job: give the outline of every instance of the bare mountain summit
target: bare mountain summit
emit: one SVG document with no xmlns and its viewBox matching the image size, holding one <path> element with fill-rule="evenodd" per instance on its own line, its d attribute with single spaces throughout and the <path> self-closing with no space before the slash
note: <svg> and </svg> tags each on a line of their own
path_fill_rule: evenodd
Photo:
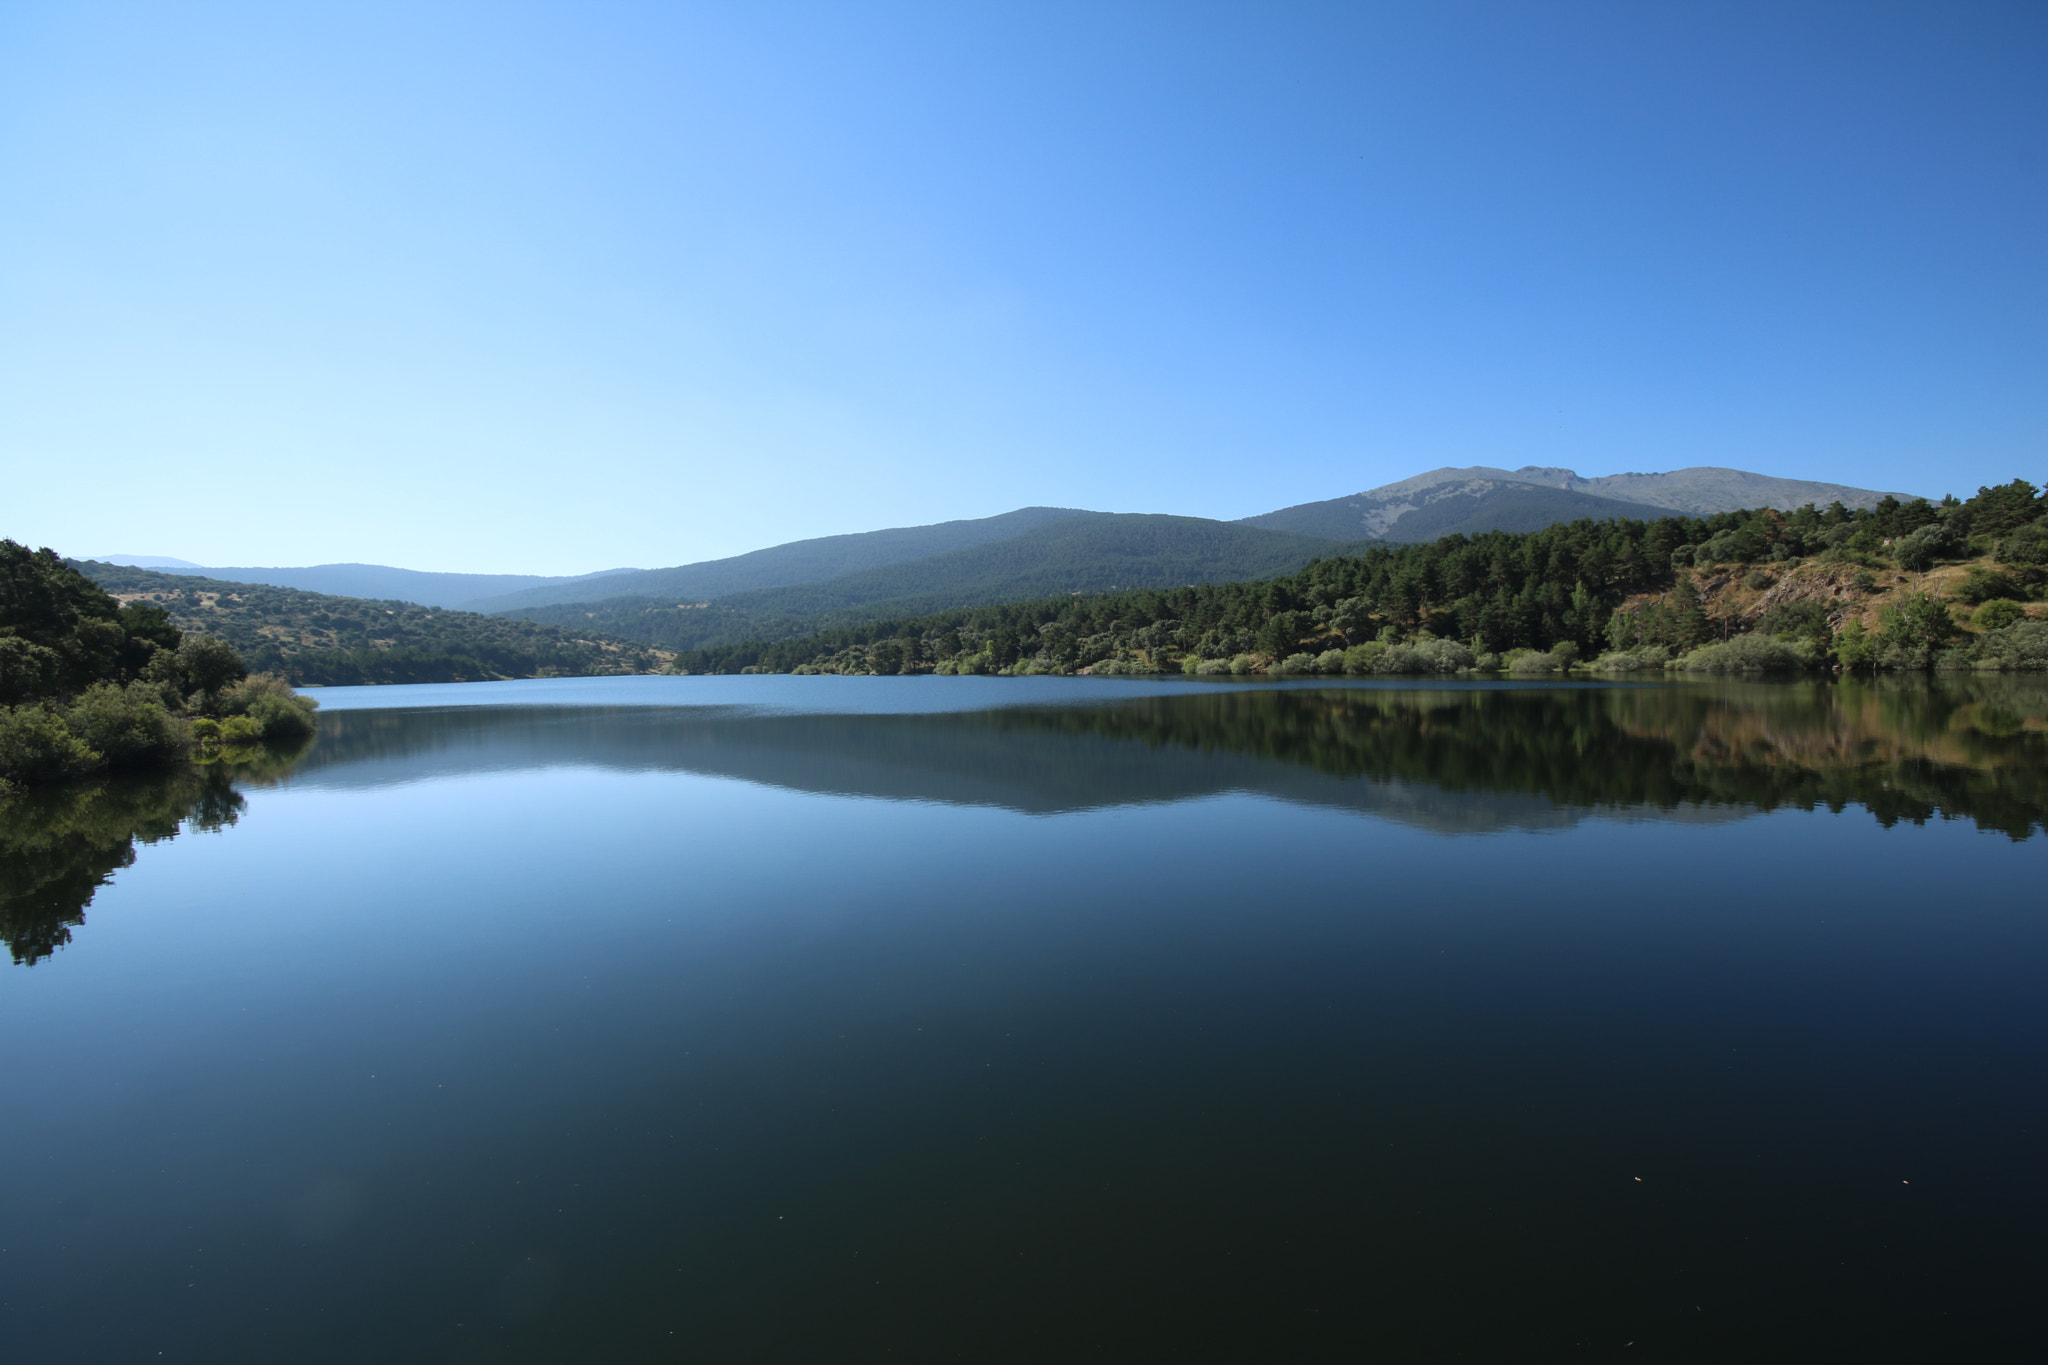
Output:
<svg viewBox="0 0 2048 1365">
<path fill-rule="evenodd" d="M 1537 530 L 1562 521 L 1624 517 L 1651 518 L 1676 514 L 1697 515 L 1762 507 L 1790 510 L 1810 502 L 1824 507 L 1835 500 L 1854 508 L 1874 506 L 1886 493 L 1842 485 L 1785 479 L 1718 467 L 1697 467 L 1666 473 L 1630 473 L 1584 479 L 1568 468 L 1527 466 L 1514 471 L 1480 466 L 1439 469 L 1342 498 L 1295 506 L 1244 520 L 1249 525 L 1340 539 L 1377 538 L 1401 542 L 1427 541 L 1452 534 Z"/>
</svg>

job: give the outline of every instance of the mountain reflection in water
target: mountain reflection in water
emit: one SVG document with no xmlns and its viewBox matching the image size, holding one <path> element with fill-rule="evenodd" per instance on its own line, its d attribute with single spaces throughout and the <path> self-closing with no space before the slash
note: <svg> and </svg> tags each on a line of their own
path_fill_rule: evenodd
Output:
<svg viewBox="0 0 2048 1365">
<path fill-rule="evenodd" d="M 1565 827 L 1588 815 L 1676 820 L 1731 818 L 1769 809 L 1863 806 L 1884 823 L 1963 817 L 2021 840 L 2043 826 L 2048 807 L 2048 687 L 2033 680 L 1971 677 L 1940 682 L 1742 683 L 1713 686 L 1360 688 L 1206 691 L 1079 706 L 1025 706 L 933 714 L 772 714 L 743 708 L 495 707 L 333 713 L 299 780 L 334 786 L 371 786 L 469 772 L 580 764 L 629 771 L 686 771 L 842 796 L 991 806 L 1042 814 L 1194 799 L 1232 790 L 1374 814 L 1445 834 Z"/>
<path fill-rule="evenodd" d="M 266 766 L 218 767 L 96 783 L 15 798 L 0 823 L 0 928 L 16 963 L 34 964 L 69 942 L 98 888 L 136 859 L 134 846 L 234 825 L 243 803 L 233 784 L 282 780 L 322 787 L 363 788 L 463 774 L 574 765 L 633 771 L 682 771 L 846 797 L 986 806 L 1044 815 L 1244 793 L 1377 816 L 1443 835 L 1566 828 L 1589 816 L 1708 823 L 1781 808 L 1865 808 L 1884 823 L 1963 817 L 2020 841 L 2048 822 L 2048 682 L 2006 676 L 1962 679 L 1533 688 L 1486 686 L 1206 689 L 1081 705 L 1031 705 L 920 714 L 785 714 L 743 706 L 488 706 L 327 712 L 310 754 L 273 756 Z"/>
</svg>

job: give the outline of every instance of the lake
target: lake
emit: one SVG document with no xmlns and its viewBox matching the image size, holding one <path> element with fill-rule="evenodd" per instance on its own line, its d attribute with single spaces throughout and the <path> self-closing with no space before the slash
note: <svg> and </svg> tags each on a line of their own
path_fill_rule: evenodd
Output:
<svg viewBox="0 0 2048 1365">
<path fill-rule="evenodd" d="M 322 734 L 296 762 L 97 787 L 21 805 L 7 817 L 0 1031 L 11 1053 L 0 1156 L 0 1355 L 11 1362 L 637 1361 L 2008 1360 L 2039 1358 L 2048 1214 L 2048 688 L 2029 680 L 1601 685 L 724 676 L 321 690 Z"/>
</svg>

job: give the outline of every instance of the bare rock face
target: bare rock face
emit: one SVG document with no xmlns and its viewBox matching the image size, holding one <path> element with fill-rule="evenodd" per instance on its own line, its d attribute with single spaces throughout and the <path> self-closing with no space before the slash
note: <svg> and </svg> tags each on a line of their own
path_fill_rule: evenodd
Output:
<svg viewBox="0 0 2048 1365">
<path fill-rule="evenodd" d="M 1429 540 L 1452 533 L 1473 534 L 1491 530 L 1530 531 L 1558 522 L 1587 518 L 1699 515 L 1766 507 L 1789 511 L 1809 503 L 1824 507 L 1837 501 L 1850 508 L 1871 508 L 1888 495 L 1884 491 L 1827 483 L 1787 479 L 1722 467 L 1695 467 L 1664 473 L 1624 473 L 1587 479 L 1564 467 L 1525 466 L 1514 470 L 1475 466 L 1440 468 L 1342 498 L 1300 505 L 1244 520 L 1250 525 L 1341 539 Z M 1918 495 L 1890 494 L 1906 502 Z"/>
</svg>

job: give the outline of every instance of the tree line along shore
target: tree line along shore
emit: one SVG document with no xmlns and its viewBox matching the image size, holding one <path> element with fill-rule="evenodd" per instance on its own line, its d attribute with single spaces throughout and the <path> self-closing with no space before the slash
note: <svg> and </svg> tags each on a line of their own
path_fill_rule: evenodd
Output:
<svg viewBox="0 0 2048 1365">
<path fill-rule="evenodd" d="M 0 540 L 0 782 L 34 784 L 223 754 L 311 735 L 313 703 L 292 685 L 654 673 L 1370 675 L 1748 673 L 1836 670 L 2048 670 L 2048 496 L 2021 479 L 1968 498 L 1735 512 L 1695 518 L 1581 520 L 1533 532 L 1462 535 L 1320 559 L 1291 575 L 1257 581 L 1090 593 L 960 609 L 676 654 L 639 642 L 499 617 L 77 563 Z"/>
<path fill-rule="evenodd" d="M 1271 580 L 1059 597 L 865 624 L 793 638 L 677 653 L 672 668 L 679 672 L 1269 675 L 1359 674 L 1728 672 L 2048 668 L 2048 502 L 2034 485 L 2017 479 L 1964 500 L 1884 500 L 1871 509 L 1801 507 L 1646 520 L 1583 520 L 1532 532 L 1450 536 L 1429 544 L 1391 545 L 1314 562 L 1300 572 Z"/>
<path fill-rule="evenodd" d="M 315 703 L 272 674 L 252 672 L 233 646 L 216 636 L 185 633 L 159 607 L 148 603 L 123 604 L 47 549 L 33 552 L 11 540 L 0 540 L 0 800 L 19 788 L 190 762 L 215 763 L 258 757 L 265 748 L 302 744 L 313 735 Z"/>
</svg>

